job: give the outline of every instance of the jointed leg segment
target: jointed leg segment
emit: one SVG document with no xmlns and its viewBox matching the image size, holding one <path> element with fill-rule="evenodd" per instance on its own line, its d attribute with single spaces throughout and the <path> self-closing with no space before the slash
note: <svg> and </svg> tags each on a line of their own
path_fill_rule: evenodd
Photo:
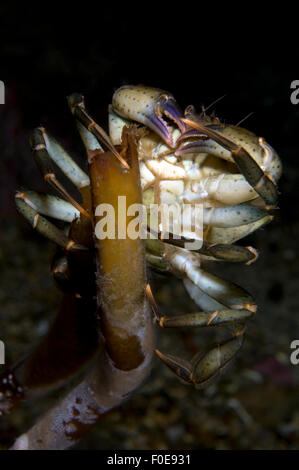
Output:
<svg viewBox="0 0 299 470">
<path fill-rule="evenodd" d="M 233 159 L 236 164 L 249 183 L 254 189 L 264 200 L 269 205 L 274 207 L 277 202 L 278 195 L 275 183 L 270 176 L 266 174 L 256 161 L 252 157 L 245 148 L 240 145 L 235 143 L 232 139 L 228 138 L 220 133 L 211 128 L 193 120 L 185 118 L 181 120 L 186 124 L 202 133 L 203 136 L 207 136 L 219 144 L 230 152 Z"/>
</svg>

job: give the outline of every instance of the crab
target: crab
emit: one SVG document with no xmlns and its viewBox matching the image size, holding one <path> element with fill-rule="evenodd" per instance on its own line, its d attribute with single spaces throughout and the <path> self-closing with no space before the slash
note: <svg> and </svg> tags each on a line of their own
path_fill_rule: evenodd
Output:
<svg viewBox="0 0 299 470">
<path fill-rule="evenodd" d="M 208 116 L 204 109 L 198 114 L 193 106 L 188 106 L 183 114 L 172 95 L 164 91 L 140 86 L 124 86 L 115 92 L 109 111 L 109 125 L 111 140 L 115 145 L 120 143 L 122 129 L 133 121 L 146 126 L 147 132 L 139 141 L 139 158 L 143 201 L 150 215 L 152 204 L 203 204 L 203 243 L 201 249 L 189 251 L 185 248 L 187 239 L 181 231 L 179 240 L 173 236 L 158 240 L 146 239 L 147 260 L 152 269 L 171 273 L 182 279 L 186 290 L 202 311 L 178 316 L 165 317 L 155 305 L 156 321 L 162 328 L 233 326 L 233 338 L 212 349 L 207 355 L 205 361 L 183 361 L 179 358 L 156 351 L 159 357 L 181 380 L 199 387 L 206 385 L 228 364 L 243 342 L 247 321 L 255 314 L 257 307 L 251 295 L 242 288 L 207 272 L 204 267 L 207 261 L 224 261 L 250 264 L 258 258 L 258 252 L 252 247 L 242 247 L 233 244 L 273 220 L 270 211 L 276 207 L 278 194 L 277 184 L 282 172 L 282 166 L 278 154 L 264 139 L 241 127 L 223 124 L 214 116 Z M 208 361 L 215 362 L 213 370 L 205 366 Z"/>
<path fill-rule="evenodd" d="M 198 114 L 192 105 L 182 111 L 171 94 L 163 90 L 142 86 L 123 86 L 115 91 L 109 110 L 109 135 L 97 124 L 87 111 L 82 94 L 73 94 L 68 98 L 69 106 L 76 120 L 91 165 L 100 152 L 108 151 L 117 158 L 124 174 L 130 171 L 130 163 L 125 155 L 132 133 L 138 155 L 142 198 L 147 214 L 146 261 L 151 269 L 181 278 L 189 295 L 198 306 L 200 311 L 174 316 L 165 316 L 158 307 L 148 283 L 146 294 L 154 314 L 154 323 L 163 328 L 193 327 L 204 328 L 229 326 L 232 334 L 227 340 L 211 348 L 202 356 L 187 361 L 154 348 L 152 341 L 150 348 L 180 380 L 199 388 L 205 386 L 227 366 L 242 346 L 247 323 L 256 312 L 257 306 L 251 295 L 244 289 L 205 270 L 206 262 L 233 262 L 248 265 L 257 260 L 258 252 L 252 247 L 239 246 L 234 243 L 273 220 L 272 210 L 276 207 L 278 195 L 277 184 L 282 172 L 281 162 L 276 152 L 264 139 L 241 127 L 225 124 L 213 115 L 209 116 L 204 109 Z M 85 337 L 77 339 L 81 349 L 80 364 L 70 361 L 48 376 L 38 382 L 37 389 L 50 388 L 73 374 L 94 355 L 97 345 L 97 339 L 94 333 L 94 314 L 97 302 L 95 272 L 93 208 L 90 191 L 96 191 L 97 182 L 81 169 L 53 137 L 41 127 L 34 130 L 31 141 L 34 158 L 45 180 L 58 192 L 61 197 L 29 191 L 17 191 L 15 200 L 17 208 L 38 232 L 59 246 L 52 265 L 54 279 L 64 294 L 60 315 L 71 305 L 77 315 L 77 328 L 85 328 Z M 202 237 L 195 229 L 177 233 L 177 227 L 172 221 L 166 237 L 159 215 L 154 215 L 155 231 L 150 224 L 154 204 L 176 205 L 183 208 L 186 203 L 192 212 L 198 203 L 202 206 Z M 3 374 L 0 390 L 0 412 L 7 413 L 24 396 L 26 388 L 35 388 L 35 376 L 22 361 Z M 82 202 L 75 200 L 60 183 L 52 167 L 53 161 L 81 192 Z M 130 370 L 123 350 L 117 357 L 111 346 L 108 354 L 124 370 Z M 61 230 L 46 217 L 57 219 L 66 223 L 68 230 Z M 197 241 L 201 242 L 199 249 L 187 248 Z M 29 367 L 34 369 L 34 356 Z"/>
</svg>

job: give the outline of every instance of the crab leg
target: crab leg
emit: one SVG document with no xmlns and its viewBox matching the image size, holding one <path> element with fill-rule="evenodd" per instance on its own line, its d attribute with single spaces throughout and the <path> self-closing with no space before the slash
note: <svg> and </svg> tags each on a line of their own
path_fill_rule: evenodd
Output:
<svg viewBox="0 0 299 470">
<path fill-rule="evenodd" d="M 70 277 L 68 262 L 66 257 L 59 255 L 60 256 L 55 256 L 54 260 L 53 260 L 51 268 L 53 277 L 58 287 L 64 292 L 73 292 L 73 286 Z"/>
<path fill-rule="evenodd" d="M 112 143 L 110 138 L 106 132 L 98 125 L 88 113 L 85 108 L 84 96 L 77 93 L 75 93 L 68 97 L 68 101 L 71 111 L 80 123 L 87 128 L 87 130 L 91 132 L 100 144 L 103 144 L 113 153 L 123 166 L 124 168 L 129 169 L 129 165 L 116 149 Z"/>
<path fill-rule="evenodd" d="M 276 184 L 282 174 L 282 165 L 277 153 L 262 137 L 258 137 L 245 129 L 234 126 L 221 126 L 219 122 L 218 129 L 219 134 L 234 141 L 238 145 L 243 146 L 248 153 L 253 155 L 256 162 Z M 220 144 L 209 138 L 201 132 L 195 129 L 187 131 L 178 138 L 177 143 L 182 142 L 182 143 L 175 152 L 175 155 L 180 156 L 191 153 L 205 153 L 210 154 L 228 161 L 234 161 L 231 152 L 225 148 Z M 193 116 L 195 120 L 198 118 Z M 189 141 L 190 137 L 193 140 Z"/>
<path fill-rule="evenodd" d="M 250 224 L 242 225 L 238 227 L 225 228 L 211 227 L 206 237 L 207 241 L 212 244 L 231 244 L 243 238 L 253 232 L 269 223 L 273 218 L 273 216 L 267 216 Z"/>
<path fill-rule="evenodd" d="M 44 136 L 44 130 L 41 128 L 36 128 L 33 132 L 30 140 L 34 158 L 39 169 L 45 181 L 55 188 L 67 200 L 75 207 L 84 215 L 88 218 L 90 218 L 89 213 L 73 198 L 58 181 L 52 168 L 51 161 L 47 148 Z"/>
<path fill-rule="evenodd" d="M 167 355 L 158 350 L 155 351 L 158 356 L 166 366 L 180 378 L 183 382 L 195 385 L 196 388 L 200 388 L 206 386 L 209 382 L 223 371 L 226 366 L 228 366 L 231 361 L 243 345 L 243 334 L 241 333 L 233 338 L 217 345 L 204 354 L 204 356 L 199 359 L 195 356 L 191 362 L 186 361 L 171 355 Z"/>
<path fill-rule="evenodd" d="M 253 158 L 241 145 L 237 144 L 232 140 L 226 137 L 220 133 L 206 126 L 200 124 L 189 119 L 182 119 L 185 123 L 205 134 L 213 140 L 217 142 L 230 152 L 234 161 L 239 168 L 241 172 L 249 183 L 255 190 L 265 201 L 268 205 L 275 205 L 278 197 L 276 187 L 272 180 L 269 178 L 258 164 Z"/>
<path fill-rule="evenodd" d="M 235 205 L 220 207 L 203 207 L 202 220 L 203 225 L 211 227 L 211 226 L 221 228 L 228 228 L 241 226 L 253 223 L 263 218 L 268 215 L 267 211 L 259 208 L 252 205 L 243 203 Z M 196 219 L 198 207 L 196 204 L 188 204 L 188 211 L 182 213 L 182 219 L 185 213 L 186 213 L 191 221 Z M 192 230 L 195 228 L 194 223 L 189 223 Z"/>
<path fill-rule="evenodd" d="M 174 272 L 176 272 L 182 276 L 190 279 L 194 284 L 211 297 L 224 305 L 234 309 L 246 309 L 256 312 L 256 306 L 250 294 L 240 287 L 203 270 L 199 266 L 199 260 L 196 255 L 181 249 L 170 246 L 168 248 L 167 258 Z"/>
<path fill-rule="evenodd" d="M 261 137 L 258 138 L 259 146 L 264 150 L 263 161 L 262 165 L 266 171 L 274 182 L 277 182 L 281 176 L 282 172 L 282 164 L 278 155 L 276 151 Z"/>
<path fill-rule="evenodd" d="M 59 246 L 66 250 L 86 250 L 87 248 L 81 245 L 74 242 L 73 240 L 69 239 L 65 233 L 39 214 L 36 210 L 31 207 L 23 197 L 21 193 L 17 193 L 15 199 L 16 206 L 18 211 L 23 215 L 32 226 L 35 229 L 42 235 L 52 241 Z"/>
<path fill-rule="evenodd" d="M 203 240 L 201 248 L 193 250 L 190 248 L 193 253 L 198 253 L 207 256 L 209 256 L 222 261 L 238 262 L 242 262 L 249 264 L 257 260 L 258 254 L 256 250 L 252 247 L 246 247 L 224 244 L 212 244 Z M 199 240 L 184 238 L 186 237 L 175 238 L 172 233 L 168 233 L 163 236 L 162 232 L 157 233 L 148 226 L 148 233 L 160 239 L 164 243 L 179 247 L 180 248 L 184 248 L 188 250 L 187 245 L 193 244 Z"/>
<path fill-rule="evenodd" d="M 236 323 L 243 322 L 247 320 L 253 316 L 253 312 L 244 309 L 240 310 L 227 309 L 225 310 L 217 310 L 209 313 L 205 312 L 197 312 L 175 316 L 168 317 L 163 315 L 159 320 L 159 326 L 165 328 L 188 327 L 207 327 L 229 325 Z"/>
<path fill-rule="evenodd" d="M 103 148 L 96 137 L 89 131 L 87 129 L 81 122 L 77 120 L 76 122 L 78 130 L 84 145 L 87 150 L 94 150 L 104 152 Z"/>
<path fill-rule="evenodd" d="M 267 212 L 263 210 L 253 206 L 249 204 L 239 204 L 231 206 L 204 208 L 203 211 L 203 221 L 204 225 L 215 226 L 221 228 L 228 228 L 243 225 L 249 224 L 261 219 L 267 215 Z"/>
<path fill-rule="evenodd" d="M 188 293 L 191 298 L 196 304 L 202 310 L 206 312 L 212 312 L 218 310 L 225 310 L 226 306 L 216 300 L 208 295 L 204 292 L 189 279 L 184 277 L 183 282 L 185 287 Z"/>
<path fill-rule="evenodd" d="M 197 387 L 206 386 L 211 380 L 222 372 L 226 368 L 242 346 L 244 341 L 244 336 L 241 332 L 231 339 L 219 344 L 208 351 L 204 356 L 204 357 L 198 360 L 194 360 L 191 378 Z"/>
<path fill-rule="evenodd" d="M 251 264 L 252 262 L 256 261 L 258 255 L 256 250 L 252 247 L 245 247 L 233 245 L 223 244 L 211 244 L 207 242 L 203 241 L 202 247 L 200 249 L 192 250 L 193 253 L 197 253 L 205 255 L 222 261 L 237 262 L 242 262 L 247 264 Z M 160 238 L 165 243 L 182 248 L 185 248 L 186 243 L 191 244 L 196 242 L 196 240 L 187 239 L 183 237 L 179 239 L 175 239 L 172 234 L 168 234 L 169 238 Z"/>
<path fill-rule="evenodd" d="M 39 128 L 43 136 L 50 159 L 54 161 L 55 163 L 74 185 L 79 189 L 89 185 L 90 181 L 88 176 L 75 162 L 63 148 L 51 135 L 49 135 L 43 127 Z"/>
<path fill-rule="evenodd" d="M 15 197 L 22 199 L 33 209 L 39 213 L 56 219 L 71 223 L 74 219 L 79 217 L 80 213 L 73 205 L 66 201 L 57 197 L 52 195 L 44 194 L 29 190 L 17 192 Z"/>
<path fill-rule="evenodd" d="M 254 311 L 245 309 L 237 310 L 224 309 L 222 305 L 201 291 L 200 300 L 208 307 L 219 307 L 220 310 L 169 317 L 162 316 L 157 307 L 149 287 L 148 296 L 157 322 L 160 326 L 165 328 L 174 327 L 192 327 L 227 326 L 234 325 L 235 329 L 233 333 L 233 338 L 217 345 L 213 347 L 200 357 L 196 354 L 190 362 L 172 355 L 165 354 L 158 350 L 155 351 L 157 355 L 168 368 L 181 380 L 186 383 L 193 384 L 197 389 L 208 385 L 210 381 L 222 372 L 224 368 L 226 368 L 242 346 L 244 339 L 244 333 L 247 327 L 243 324 L 253 315 Z M 190 293 L 194 294 L 194 288 L 196 291 L 195 295 L 191 295 L 193 299 L 198 301 L 198 294 L 201 290 L 186 278 L 185 285 L 190 285 L 191 289 Z"/>
<path fill-rule="evenodd" d="M 128 128 L 132 123 L 133 122 L 120 116 L 114 112 L 112 107 L 110 104 L 109 109 L 109 134 L 113 145 L 120 145 L 122 140 L 122 135 L 123 127 L 127 126 Z"/>
</svg>

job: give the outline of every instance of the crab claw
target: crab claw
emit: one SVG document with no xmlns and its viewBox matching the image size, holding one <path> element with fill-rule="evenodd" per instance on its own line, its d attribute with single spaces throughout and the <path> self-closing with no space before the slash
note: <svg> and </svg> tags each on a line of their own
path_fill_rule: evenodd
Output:
<svg viewBox="0 0 299 470">
<path fill-rule="evenodd" d="M 138 85 L 140 86 L 124 86 L 120 88 L 114 93 L 112 101 L 112 107 L 115 112 L 122 117 L 136 121 L 147 126 L 161 137 L 167 145 L 173 148 L 175 144 L 173 139 L 171 126 L 167 121 L 167 119 L 174 122 L 181 132 L 185 132 L 186 126 L 181 120 L 184 115 L 172 95 L 162 90 Z"/>
</svg>

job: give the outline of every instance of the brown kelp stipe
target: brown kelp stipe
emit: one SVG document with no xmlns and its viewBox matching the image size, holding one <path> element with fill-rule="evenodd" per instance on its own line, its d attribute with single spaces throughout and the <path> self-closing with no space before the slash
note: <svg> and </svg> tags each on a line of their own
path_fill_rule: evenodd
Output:
<svg viewBox="0 0 299 470">
<path fill-rule="evenodd" d="M 139 237 L 135 241 L 127 237 L 124 239 L 106 240 L 95 240 L 97 263 L 97 291 L 99 322 L 99 339 L 98 350 L 94 365 L 80 384 L 40 419 L 29 431 L 18 438 L 12 449 L 65 449 L 74 443 L 90 429 L 104 413 L 121 403 L 127 396 L 141 384 L 149 372 L 154 348 L 154 336 L 151 309 L 146 294 L 145 252 L 143 242 Z M 118 195 L 123 195 L 127 197 L 128 204 L 141 203 L 141 197 L 137 149 L 138 135 L 136 127 L 124 130 L 122 154 L 130 166 L 130 170 L 125 170 L 111 152 L 93 152 L 89 169 L 94 210 L 101 203 L 110 204 L 117 209 Z M 127 218 L 127 226 L 131 219 Z"/>
</svg>

